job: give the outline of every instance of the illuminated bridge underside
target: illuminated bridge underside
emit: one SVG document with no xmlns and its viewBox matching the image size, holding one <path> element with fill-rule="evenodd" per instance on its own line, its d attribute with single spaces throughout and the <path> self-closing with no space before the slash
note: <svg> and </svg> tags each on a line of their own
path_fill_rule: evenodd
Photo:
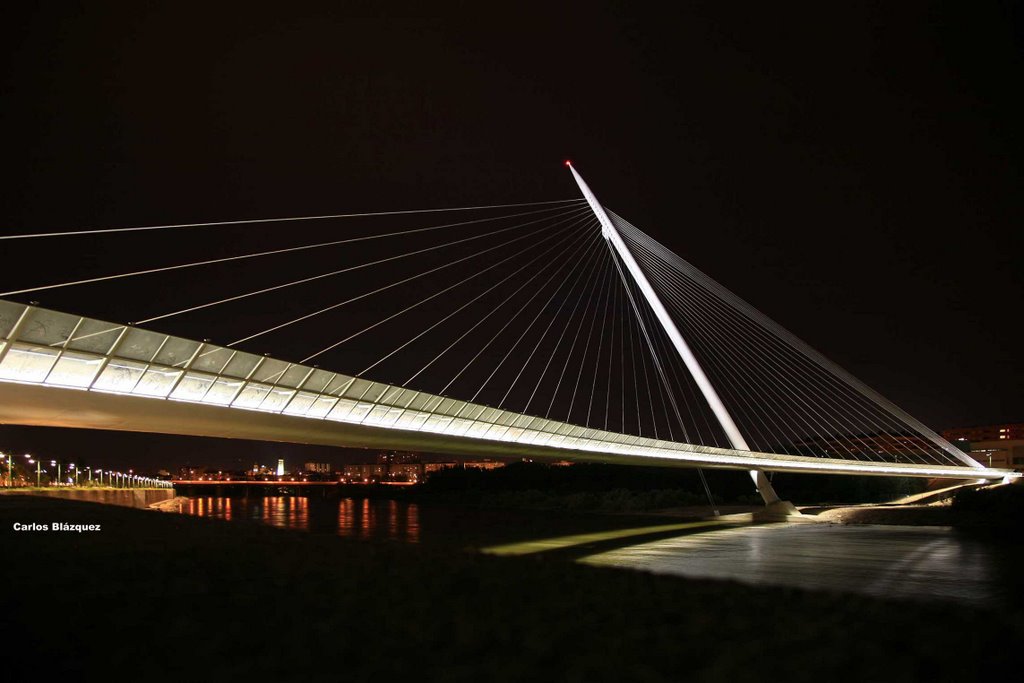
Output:
<svg viewBox="0 0 1024 683">
<path fill-rule="evenodd" d="M 379 383 L 192 340 L 0 300 L 0 423 L 148 432 L 355 447 L 409 449 L 478 456 L 525 456 L 599 462 L 730 469 L 1001 480 L 1012 472 L 978 467 L 933 466 L 761 453 L 678 443 L 591 429 Z"/>
</svg>

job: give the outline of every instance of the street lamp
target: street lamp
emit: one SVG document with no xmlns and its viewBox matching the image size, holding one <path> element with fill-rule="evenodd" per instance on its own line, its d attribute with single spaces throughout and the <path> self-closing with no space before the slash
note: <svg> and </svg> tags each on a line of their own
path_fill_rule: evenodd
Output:
<svg viewBox="0 0 1024 683">
<path fill-rule="evenodd" d="M 75 473 L 75 485 L 77 488 L 79 481 L 79 471 L 76 467 L 74 463 L 69 464 L 69 468 L 75 470 L 74 475 Z"/>
</svg>

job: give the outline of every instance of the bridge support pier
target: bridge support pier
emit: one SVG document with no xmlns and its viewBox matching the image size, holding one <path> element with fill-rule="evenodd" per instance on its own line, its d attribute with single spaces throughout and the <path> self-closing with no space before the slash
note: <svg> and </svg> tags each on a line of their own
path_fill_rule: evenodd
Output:
<svg viewBox="0 0 1024 683">
<path fill-rule="evenodd" d="M 766 474 L 761 470 L 749 470 L 750 474 L 758 491 L 765 503 L 765 509 L 763 513 L 759 513 L 754 517 L 769 520 L 784 520 L 791 516 L 797 516 L 801 514 L 791 502 L 782 500 L 777 494 Z"/>
</svg>

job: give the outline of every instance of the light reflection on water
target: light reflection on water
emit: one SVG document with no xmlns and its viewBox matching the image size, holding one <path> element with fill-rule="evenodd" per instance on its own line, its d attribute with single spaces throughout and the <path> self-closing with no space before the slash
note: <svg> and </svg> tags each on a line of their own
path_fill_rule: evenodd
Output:
<svg viewBox="0 0 1024 683">
<path fill-rule="evenodd" d="M 636 544 L 587 556 L 581 561 L 587 564 L 621 567 L 696 578 L 730 579 L 747 583 L 791 586 L 800 588 L 861 593 L 879 597 L 951 600 L 995 605 L 1004 590 L 994 572 L 995 558 L 985 543 L 959 536 L 949 528 L 852 525 L 800 524 L 760 526 L 721 530 Z"/>
<path fill-rule="evenodd" d="M 308 531 L 332 532 L 342 537 L 367 540 L 394 540 L 415 543 L 420 541 L 420 516 L 417 504 L 386 500 L 344 498 L 339 500 L 317 500 L 311 505 L 310 498 L 295 496 L 272 496 L 243 498 L 206 496 L 190 498 L 180 511 L 185 514 L 226 520 L 249 519 L 280 528 Z"/>
</svg>

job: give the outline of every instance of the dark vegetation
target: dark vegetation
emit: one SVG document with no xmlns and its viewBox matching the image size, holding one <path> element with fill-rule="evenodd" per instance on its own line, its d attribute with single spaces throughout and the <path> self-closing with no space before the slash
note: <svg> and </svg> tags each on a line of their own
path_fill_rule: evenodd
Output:
<svg viewBox="0 0 1024 683">
<path fill-rule="evenodd" d="M 1024 542 L 1024 484 L 990 488 L 968 489 L 958 492 L 953 501 L 954 524 L 957 528 L 973 534 L 998 536 L 1003 541 Z"/>
<path fill-rule="evenodd" d="M 783 498 L 798 504 L 837 504 L 878 503 L 891 501 L 909 495 L 924 492 L 929 481 L 924 478 L 805 474 L 776 473 L 773 479 L 773 485 Z"/>
<path fill-rule="evenodd" d="M 677 578 L 573 564 L 544 557 L 498 558 L 437 547 L 348 541 L 331 536 L 290 532 L 243 521 L 226 522 L 51 499 L 8 496 L 0 498 L 5 587 L 0 593 L 0 610 L 15 639 L 4 666 L 4 680 L 30 680 L 35 676 L 156 680 L 226 680 L 663 681 L 763 681 L 765 675 L 785 681 L 978 680 L 1013 670 L 1022 633 L 1019 612 L 994 613 L 956 604 L 933 605 Z M 93 534 L 13 532 L 13 521 L 101 523 L 103 531 Z M 978 634 L 998 634 L 998 645 Z"/>
<path fill-rule="evenodd" d="M 495 470 L 453 469 L 434 473 L 420 492 L 425 498 L 444 502 L 491 506 L 581 511 L 636 512 L 678 507 L 707 505 L 707 499 L 695 469 L 642 467 L 598 464 L 579 464 L 567 467 L 534 462 L 519 462 Z M 879 502 L 922 491 L 926 483 L 925 479 L 786 474 L 776 474 L 773 480 L 778 491 L 786 499 L 802 504 Z M 748 474 L 739 471 L 705 470 L 705 475 L 717 505 L 760 505 L 761 501 Z"/>
</svg>

